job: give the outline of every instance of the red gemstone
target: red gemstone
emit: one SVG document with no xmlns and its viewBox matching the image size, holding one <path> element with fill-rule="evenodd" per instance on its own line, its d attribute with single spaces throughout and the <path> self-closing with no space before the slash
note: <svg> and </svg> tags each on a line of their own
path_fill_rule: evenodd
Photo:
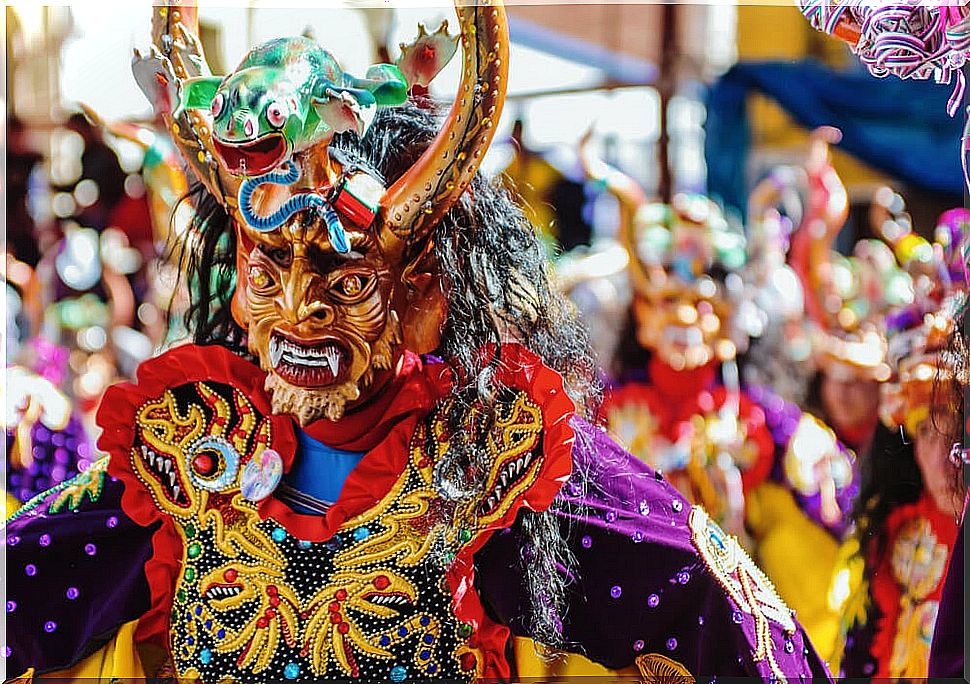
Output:
<svg viewBox="0 0 970 684">
<path fill-rule="evenodd" d="M 342 589 L 338 589 L 335 594 L 335 596 L 338 601 L 342 601 L 346 599 L 347 598 L 347 594 L 346 590 Z"/>
<path fill-rule="evenodd" d="M 269 601 L 271 606 L 275 608 L 279 605 L 280 601 L 279 597 L 277 596 L 272 596 Z"/>
<path fill-rule="evenodd" d="M 460 660 L 460 664 L 463 671 L 469 671 L 474 670 L 477 664 L 477 657 L 472 653 L 466 653 L 461 656 Z"/>
<path fill-rule="evenodd" d="M 268 624 L 268 621 L 263 617 L 262 617 L 257 620 L 257 627 L 263 629 L 261 628 L 266 628 Z"/>
<path fill-rule="evenodd" d="M 349 631 L 350 627 L 348 623 L 340 623 L 337 628 L 338 630 L 341 634 L 345 634 Z"/>
<path fill-rule="evenodd" d="M 340 603 L 336 601 L 334 601 L 329 604 L 329 611 L 333 613 L 339 612 L 340 608 Z"/>
<path fill-rule="evenodd" d="M 268 595 L 271 596 L 275 596 L 278 594 L 278 590 L 276 586 L 274 585 L 268 585 L 266 590 Z"/>
<path fill-rule="evenodd" d="M 387 576 L 380 575 L 373 579 L 373 585 L 379 590 L 385 589 L 389 586 L 390 582 Z"/>
<path fill-rule="evenodd" d="M 215 462 L 211 455 L 204 453 L 198 453 L 193 459 L 192 465 L 195 471 L 201 475 L 208 476 L 212 474 L 215 470 Z"/>
<path fill-rule="evenodd" d="M 272 608 L 268 608 L 265 613 L 265 615 L 267 619 L 271 619 L 275 618 L 277 614 L 276 610 Z"/>
<path fill-rule="evenodd" d="M 336 624 L 338 624 L 342 622 L 342 618 L 340 614 L 335 613 L 330 615 L 330 619 L 331 623 Z"/>
<path fill-rule="evenodd" d="M 223 575 L 225 581 L 232 583 L 237 579 L 238 573 L 236 569 L 232 568 L 228 568 Z"/>
</svg>

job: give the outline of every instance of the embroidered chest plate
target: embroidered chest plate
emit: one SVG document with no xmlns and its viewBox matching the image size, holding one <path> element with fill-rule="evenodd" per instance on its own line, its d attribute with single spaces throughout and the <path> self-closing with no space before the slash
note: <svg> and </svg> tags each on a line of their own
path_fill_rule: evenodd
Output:
<svg viewBox="0 0 970 684">
<path fill-rule="evenodd" d="M 240 477 L 247 463 L 275 444 L 272 426 L 239 391 L 227 385 L 201 382 L 177 387 L 142 405 L 137 414 L 131 466 L 162 512 L 171 519 L 182 544 L 182 560 L 171 609 L 171 652 L 178 676 L 210 682 L 332 678 L 359 678 L 397 681 L 434 678 L 471 679 L 483 657 L 473 646 L 473 626 L 455 618 L 447 565 L 501 517 L 538 476 L 542 463 L 540 411 L 521 394 L 513 393 L 500 403 L 498 419 L 485 432 L 477 427 L 473 410 L 466 428 L 473 431 L 474 443 L 488 451 L 491 468 L 482 496 L 458 509 L 441 498 L 433 484 L 436 463 L 448 445 L 448 434 L 440 409 L 419 423 L 410 444 L 406 467 L 377 505 L 345 523 L 335 535 L 322 542 L 302 541 L 271 517 L 262 520 L 256 505 L 240 495 Z M 469 521 L 467 525 L 447 524 L 454 520 Z"/>
</svg>

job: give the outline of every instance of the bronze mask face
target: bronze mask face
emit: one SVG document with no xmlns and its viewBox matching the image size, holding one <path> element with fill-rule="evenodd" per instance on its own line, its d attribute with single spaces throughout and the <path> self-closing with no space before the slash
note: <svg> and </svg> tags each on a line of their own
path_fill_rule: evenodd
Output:
<svg viewBox="0 0 970 684">
<path fill-rule="evenodd" d="M 320 418 L 339 420 L 350 403 L 365 399 L 382 386 L 392 373 L 401 349 L 402 338 L 399 318 L 392 306 L 394 278 L 375 240 L 366 233 L 350 232 L 351 252 L 339 255 L 329 243 L 325 221 L 302 214 L 295 214 L 280 230 L 269 233 L 246 232 L 255 245 L 249 255 L 245 286 L 250 351 L 258 356 L 261 367 L 267 372 L 266 389 L 271 392 L 274 412 L 292 414 L 304 425 Z"/>
</svg>

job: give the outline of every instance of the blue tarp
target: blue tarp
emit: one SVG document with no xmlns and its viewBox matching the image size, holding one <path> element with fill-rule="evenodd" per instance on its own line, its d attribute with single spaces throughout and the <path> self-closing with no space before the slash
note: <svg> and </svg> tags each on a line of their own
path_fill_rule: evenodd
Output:
<svg viewBox="0 0 970 684">
<path fill-rule="evenodd" d="M 953 85 L 938 85 L 931 81 L 901 80 L 894 77 L 880 79 L 863 72 L 839 72 L 814 62 L 763 62 L 737 64 L 714 84 L 708 94 L 705 149 L 709 194 L 743 212 L 749 190 L 745 171 L 750 139 L 746 103 L 749 93 L 760 92 L 776 102 L 798 123 L 810 130 L 825 124 L 835 126 L 844 134 L 839 147 L 889 176 L 922 189 L 962 195 L 964 186 L 960 157 L 960 142 L 964 121 L 962 113 L 950 118 L 945 110 Z"/>
</svg>

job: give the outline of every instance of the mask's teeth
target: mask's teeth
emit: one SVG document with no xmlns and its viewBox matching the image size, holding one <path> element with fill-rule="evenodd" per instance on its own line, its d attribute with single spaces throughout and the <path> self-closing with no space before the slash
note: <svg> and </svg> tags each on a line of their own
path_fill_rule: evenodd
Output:
<svg viewBox="0 0 970 684">
<path fill-rule="evenodd" d="M 283 347 L 278 337 L 271 337 L 269 352 L 271 365 L 274 368 L 278 367 L 283 355 Z"/>
</svg>

